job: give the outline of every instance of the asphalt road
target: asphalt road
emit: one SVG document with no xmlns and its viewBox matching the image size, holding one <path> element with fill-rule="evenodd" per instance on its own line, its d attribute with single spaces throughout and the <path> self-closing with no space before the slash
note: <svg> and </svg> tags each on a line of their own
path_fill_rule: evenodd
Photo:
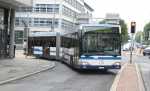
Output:
<svg viewBox="0 0 150 91">
<path fill-rule="evenodd" d="M 134 56 L 134 59 L 137 64 L 138 62 L 138 65 L 142 74 L 142 76 L 145 86 L 146 91 L 150 91 L 150 59 L 146 56 Z"/>
<path fill-rule="evenodd" d="M 54 69 L 50 70 L 34 75 L 27 78 L 25 78 L 21 80 L 14 81 L 10 83 L 3 85 L 0 86 L 0 91 L 109 91 L 111 86 L 113 82 L 117 72 L 116 70 L 112 70 L 107 72 L 97 71 L 90 71 L 78 72 L 61 63 L 57 62 L 56 61 L 56 66 Z"/>
</svg>

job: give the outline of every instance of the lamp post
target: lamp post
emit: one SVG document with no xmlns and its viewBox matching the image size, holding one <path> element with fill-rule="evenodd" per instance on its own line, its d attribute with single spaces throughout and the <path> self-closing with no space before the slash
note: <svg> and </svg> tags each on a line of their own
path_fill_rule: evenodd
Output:
<svg viewBox="0 0 150 91">
<path fill-rule="evenodd" d="M 22 22 L 24 25 L 24 29 L 23 38 L 24 40 L 22 41 L 27 43 L 23 43 L 26 45 L 24 45 L 25 49 L 26 58 L 28 54 L 28 44 L 29 30 L 30 30 L 29 27 L 29 12 L 27 15 L 27 20 L 23 20 Z M 25 42 L 25 40 L 26 40 L 26 41 Z"/>
</svg>

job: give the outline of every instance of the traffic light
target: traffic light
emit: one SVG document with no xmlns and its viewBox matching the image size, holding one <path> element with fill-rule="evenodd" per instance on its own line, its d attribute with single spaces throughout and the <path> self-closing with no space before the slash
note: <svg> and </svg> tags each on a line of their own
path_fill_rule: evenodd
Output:
<svg viewBox="0 0 150 91">
<path fill-rule="evenodd" d="M 131 22 L 131 33 L 135 33 L 136 27 L 136 22 Z"/>
</svg>

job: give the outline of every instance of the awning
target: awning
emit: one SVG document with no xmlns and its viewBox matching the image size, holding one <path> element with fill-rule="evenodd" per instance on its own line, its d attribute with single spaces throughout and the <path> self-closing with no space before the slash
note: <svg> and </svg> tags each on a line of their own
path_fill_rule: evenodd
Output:
<svg viewBox="0 0 150 91">
<path fill-rule="evenodd" d="M 28 7 L 32 6 L 32 0 L 0 0 L 0 8 L 16 8 L 20 6 L 28 6 Z"/>
</svg>

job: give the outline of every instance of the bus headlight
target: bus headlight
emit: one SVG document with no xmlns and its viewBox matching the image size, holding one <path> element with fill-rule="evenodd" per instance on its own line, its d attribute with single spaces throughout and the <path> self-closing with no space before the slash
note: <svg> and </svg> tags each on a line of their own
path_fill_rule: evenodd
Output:
<svg viewBox="0 0 150 91">
<path fill-rule="evenodd" d="M 80 61 L 79 64 L 80 65 L 88 65 L 89 63 L 84 61 Z"/>
<path fill-rule="evenodd" d="M 113 64 L 116 65 L 118 66 L 122 64 L 120 62 L 116 62 L 116 63 Z"/>
<path fill-rule="evenodd" d="M 88 62 L 82 62 L 82 65 L 88 65 Z"/>
</svg>

